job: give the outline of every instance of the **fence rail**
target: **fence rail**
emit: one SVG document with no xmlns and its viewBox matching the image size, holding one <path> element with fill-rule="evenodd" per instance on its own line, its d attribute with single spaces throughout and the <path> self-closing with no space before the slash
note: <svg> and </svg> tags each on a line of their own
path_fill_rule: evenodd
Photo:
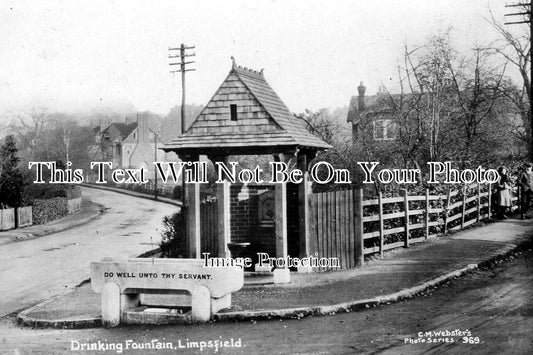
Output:
<svg viewBox="0 0 533 355">
<path fill-rule="evenodd" d="M 0 231 L 7 230 L 15 228 L 15 211 L 12 207 L 8 209 L 0 209 Z"/>
<path fill-rule="evenodd" d="M 337 257 L 342 268 L 351 268 L 362 263 L 365 255 L 376 253 L 382 254 L 387 250 L 400 247 L 407 247 L 411 244 L 421 242 L 438 235 L 446 233 L 451 230 L 460 230 L 491 216 L 492 198 L 491 185 L 482 185 L 476 184 L 456 190 L 448 190 L 447 194 L 430 195 L 429 189 L 422 195 L 408 195 L 406 190 L 399 196 L 384 198 L 380 192 L 377 198 L 363 200 L 362 190 L 350 190 L 315 193 L 311 195 L 310 212 L 310 237 L 313 250 L 321 257 Z M 513 204 L 512 209 L 516 209 L 520 200 L 515 193 L 512 198 Z"/>
<path fill-rule="evenodd" d="M 354 190 L 345 190 L 322 193 L 311 194 L 310 227 L 311 238 L 314 242 L 315 248 L 320 257 L 338 257 L 341 268 L 352 268 L 356 266 L 355 252 L 356 246 L 356 217 L 354 201 L 355 195 Z"/>
<path fill-rule="evenodd" d="M 33 224 L 32 206 L 27 206 L 25 207 L 20 207 L 16 209 L 17 217 L 17 228 L 22 227 L 29 226 Z"/>
<path fill-rule="evenodd" d="M 68 199 L 64 198 L 55 198 L 62 201 L 61 203 L 62 209 L 65 213 L 62 214 L 60 210 L 57 214 L 50 214 L 55 218 L 44 218 L 44 223 L 42 217 L 39 212 L 39 208 L 34 209 L 32 206 L 4 209 L 0 209 L 0 231 L 2 231 L 16 228 L 20 228 L 32 225 L 34 221 L 34 214 L 36 214 L 35 219 L 37 224 L 45 223 L 52 220 L 62 217 L 66 213 L 70 214 L 81 209 L 81 197 L 70 199 Z M 53 207 L 45 206 L 43 210 L 49 210 Z M 38 201 L 49 201 L 47 200 L 35 200 Z"/>
<path fill-rule="evenodd" d="M 79 211 L 81 207 L 81 197 L 77 197 L 79 198 L 69 199 L 67 200 L 67 204 L 68 214 L 70 214 L 74 212 Z"/>
</svg>

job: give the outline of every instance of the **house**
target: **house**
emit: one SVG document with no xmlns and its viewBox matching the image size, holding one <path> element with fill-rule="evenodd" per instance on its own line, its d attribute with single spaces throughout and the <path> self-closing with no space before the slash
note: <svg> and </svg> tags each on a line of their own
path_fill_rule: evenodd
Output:
<svg viewBox="0 0 533 355">
<path fill-rule="evenodd" d="M 130 124 L 119 122 L 113 122 L 105 128 L 101 130 L 97 138 L 103 160 L 112 162 L 114 167 L 122 167 L 122 146 L 123 142 L 132 132 L 137 127 L 137 123 L 130 123 Z"/>
<path fill-rule="evenodd" d="M 156 161 L 164 161 L 165 156 L 165 152 L 158 148 L 162 145 L 158 130 L 150 127 L 150 121 L 148 115 L 138 114 L 137 117 L 137 121 L 134 128 L 122 143 L 121 163 L 120 167 L 125 168 L 141 168 L 141 167 L 153 172 L 155 170 L 153 163 Z M 157 157 L 155 153 L 157 139 L 158 149 Z"/>
<path fill-rule="evenodd" d="M 379 141 L 387 141 L 396 139 L 397 133 L 397 123 L 395 122 L 393 106 L 398 95 L 390 95 L 382 85 L 376 95 L 366 96 L 366 88 L 361 81 L 357 88 L 358 92 L 358 96 L 352 96 L 349 105 L 347 117 L 347 122 L 351 123 L 352 127 L 352 139 L 355 144 L 364 132 L 370 130 L 374 140 Z"/>
<path fill-rule="evenodd" d="M 104 161 L 112 162 L 114 168 L 138 168 L 142 167 L 148 170 L 148 178 L 153 179 L 154 165 L 154 160 L 161 161 L 176 160 L 176 155 L 163 152 L 159 147 L 162 146 L 162 141 L 158 134 L 161 129 L 161 122 L 148 113 L 140 113 L 133 117 L 127 117 L 125 122 L 112 122 L 105 126 L 98 126 L 93 129 L 95 141 L 94 147 L 95 152 L 94 156 Z M 155 153 L 156 141 L 157 138 L 158 152 L 156 157 Z"/>
</svg>

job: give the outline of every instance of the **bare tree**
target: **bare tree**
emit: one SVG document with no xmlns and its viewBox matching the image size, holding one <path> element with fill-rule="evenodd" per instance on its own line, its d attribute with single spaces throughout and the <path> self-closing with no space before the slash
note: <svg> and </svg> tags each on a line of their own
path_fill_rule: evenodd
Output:
<svg viewBox="0 0 533 355">
<path fill-rule="evenodd" d="M 21 150 L 34 157 L 39 149 L 40 151 L 44 145 L 44 133 L 48 127 L 49 121 L 49 114 L 45 108 L 34 108 L 16 115 L 9 124 L 8 128 L 11 133 L 14 134 L 21 143 Z"/>
<path fill-rule="evenodd" d="M 473 58 L 470 60 L 457 65 L 448 58 L 447 66 L 450 73 L 455 93 L 457 100 L 458 114 L 456 115 L 464 134 L 461 145 L 462 151 L 460 158 L 463 166 L 472 158 L 473 150 L 477 138 L 480 133 L 480 127 L 493 111 L 495 106 L 503 96 L 502 85 L 507 64 L 506 63 L 500 68 L 495 68 L 489 64 L 491 53 L 490 49 L 479 47 L 473 48 Z"/>
<path fill-rule="evenodd" d="M 81 166 L 86 165 L 90 160 L 90 147 L 95 144 L 93 137 L 94 135 L 91 128 L 87 126 L 82 126 L 75 117 L 61 113 L 49 113 L 44 109 L 34 109 L 18 115 L 14 117 L 9 126 L 9 130 L 16 135 L 21 147 L 21 157 L 23 161 L 60 161 L 66 164 L 67 161 L 71 161 L 74 165 Z"/>
<path fill-rule="evenodd" d="M 491 11 L 491 17 L 488 21 L 500 36 L 500 40 L 493 44 L 492 49 L 498 53 L 516 68 L 520 74 L 522 81 L 522 89 L 510 92 L 509 98 L 515 105 L 523 121 L 523 127 L 525 134 L 523 138 L 528 148 L 530 159 L 533 159 L 533 119 L 531 109 L 532 96 L 531 89 L 531 10 L 528 6 L 530 5 L 525 3 L 522 9 L 525 14 L 529 13 L 526 17 L 524 22 L 529 22 L 529 26 L 526 24 L 522 25 L 518 30 L 521 34 L 512 33 L 509 27 L 496 20 Z"/>
<path fill-rule="evenodd" d="M 314 111 L 306 109 L 304 113 L 297 115 L 299 119 L 303 120 L 305 126 L 308 131 L 328 143 L 332 144 L 337 138 L 338 140 L 341 129 L 339 126 L 340 114 L 333 117 L 327 109 L 324 108 L 317 111 Z"/>
<path fill-rule="evenodd" d="M 503 130 L 497 123 L 506 121 L 508 115 L 504 110 L 509 108 L 503 99 L 506 93 L 503 89 L 507 81 L 505 77 L 506 63 L 496 66 L 494 52 L 489 48 L 477 46 L 466 56 L 462 56 L 453 49 L 448 31 L 431 36 L 424 45 L 412 48 L 405 46 L 402 61 L 398 66 L 399 93 L 394 94 L 385 89 L 381 90 L 372 101 L 371 106 L 362 116 L 357 126 L 367 131 L 358 136 L 359 145 L 363 148 L 362 152 L 370 158 L 396 165 L 400 163 L 405 167 L 413 166 L 422 170 L 428 161 L 445 160 L 456 161 L 463 166 L 484 163 L 509 150 L 503 145 L 510 143 L 497 138 Z M 395 138 L 376 141 L 372 134 L 377 120 L 392 121 L 395 126 Z M 505 129 L 510 130 L 514 128 L 509 124 Z"/>
<path fill-rule="evenodd" d="M 406 47 L 404 55 L 406 80 L 412 93 L 420 95 L 420 99 L 414 102 L 418 123 L 418 135 L 428 137 L 427 147 L 430 161 L 442 158 L 444 145 L 442 141 L 442 128 L 444 124 L 450 117 L 452 111 L 451 98 L 450 73 L 447 63 L 455 59 L 456 54 L 450 43 L 450 29 L 443 33 L 431 36 L 426 45 L 410 51 Z"/>
</svg>

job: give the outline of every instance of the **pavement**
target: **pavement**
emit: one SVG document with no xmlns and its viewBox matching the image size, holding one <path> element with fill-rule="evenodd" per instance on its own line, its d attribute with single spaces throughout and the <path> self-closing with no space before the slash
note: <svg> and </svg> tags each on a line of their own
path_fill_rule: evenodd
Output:
<svg viewBox="0 0 533 355">
<path fill-rule="evenodd" d="M 215 314 L 214 321 L 236 321 L 268 319 L 298 318 L 354 311 L 417 296 L 449 280 L 508 255 L 525 243 L 533 241 L 533 219 L 521 220 L 515 218 L 502 221 L 490 221 L 449 235 L 432 238 L 425 242 L 386 252 L 383 257 L 367 258 L 364 268 L 306 274 L 291 273 L 291 284 L 274 285 L 269 277 L 246 276 L 244 288 L 232 295 L 232 307 Z M 18 316 L 19 324 L 35 327 L 78 328 L 101 326 L 100 295 L 94 293 L 86 280 L 70 293 L 53 298 L 22 311 Z"/>
<path fill-rule="evenodd" d="M 157 196 L 157 199 L 153 195 L 123 188 L 110 187 L 105 185 L 87 184 L 81 184 L 81 186 L 86 187 L 103 190 L 116 192 L 127 195 L 153 200 L 177 206 L 181 206 L 182 205 L 181 201 L 166 197 L 162 196 Z"/>
<path fill-rule="evenodd" d="M 0 232 L 0 245 L 36 238 L 55 233 L 83 225 L 96 218 L 105 210 L 103 205 L 93 202 L 89 198 L 81 196 L 82 198 L 80 210 L 61 218 L 45 224 L 40 225 L 36 225 Z"/>
</svg>

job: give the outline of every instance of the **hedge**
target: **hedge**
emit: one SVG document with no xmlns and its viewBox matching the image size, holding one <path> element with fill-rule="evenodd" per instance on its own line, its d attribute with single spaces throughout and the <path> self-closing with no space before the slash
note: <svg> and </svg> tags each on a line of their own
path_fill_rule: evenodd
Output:
<svg viewBox="0 0 533 355">
<path fill-rule="evenodd" d="M 67 199 L 63 197 L 57 197 L 49 199 L 33 199 L 33 224 L 44 224 L 62 217 L 68 215 L 68 208 Z"/>
</svg>

